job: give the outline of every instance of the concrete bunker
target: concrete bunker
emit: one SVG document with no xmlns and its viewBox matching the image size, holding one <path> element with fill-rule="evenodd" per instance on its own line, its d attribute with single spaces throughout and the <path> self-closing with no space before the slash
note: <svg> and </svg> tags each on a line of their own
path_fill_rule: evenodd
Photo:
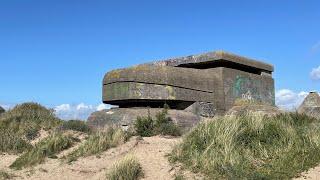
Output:
<svg viewBox="0 0 320 180">
<path fill-rule="evenodd" d="M 116 105 L 120 108 L 148 107 L 155 108 L 161 108 L 165 103 L 169 105 L 171 109 L 184 110 L 191 111 L 204 116 L 213 116 L 217 114 L 222 115 L 233 106 L 235 102 L 243 100 L 259 102 L 274 105 L 275 101 L 274 92 L 274 81 L 272 77 L 273 66 L 262 62 L 225 52 L 221 51 L 216 51 L 203 54 L 171 59 L 149 63 L 123 69 L 114 70 L 106 74 L 103 81 L 103 102 L 112 105 Z"/>
</svg>

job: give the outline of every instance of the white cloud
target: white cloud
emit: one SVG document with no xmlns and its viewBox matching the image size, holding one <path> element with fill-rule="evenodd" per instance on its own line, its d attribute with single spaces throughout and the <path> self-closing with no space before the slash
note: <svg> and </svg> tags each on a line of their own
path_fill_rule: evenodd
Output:
<svg viewBox="0 0 320 180">
<path fill-rule="evenodd" d="M 316 80 L 320 80 L 320 66 L 317 68 L 313 68 L 310 74 L 311 78 L 311 79 Z"/>
<path fill-rule="evenodd" d="M 71 108 L 70 104 L 62 104 L 60 105 L 55 107 L 54 110 L 57 112 L 63 111 L 67 111 L 71 109 Z"/>
<path fill-rule="evenodd" d="M 105 104 L 99 104 L 96 108 L 97 111 L 100 111 L 106 109 L 110 109 L 112 106 L 113 108 L 113 106 Z"/>
<path fill-rule="evenodd" d="M 54 108 L 55 112 L 56 115 L 60 118 L 65 120 L 76 119 L 86 120 L 92 112 L 111 108 L 111 106 L 103 104 L 100 104 L 96 106 L 92 105 L 88 105 L 84 103 L 82 103 L 75 105 L 65 104 L 59 105 Z"/>
<path fill-rule="evenodd" d="M 1 102 L 0 106 L 6 110 L 6 111 L 14 107 L 14 105 L 12 104 L 2 104 Z"/>
<path fill-rule="evenodd" d="M 79 110 L 92 109 L 93 109 L 93 106 L 91 105 L 87 105 L 83 103 L 79 103 L 81 104 L 77 105 L 76 109 Z"/>
<path fill-rule="evenodd" d="M 299 92 L 295 92 L 291 90 L 287 89 L 281 89 L 276 92 L 276 105 L 281 108 L 287 110 L 294 110 L 298 108 L 308 94 L 308 93 L 303 91 Z"/>
</svg>

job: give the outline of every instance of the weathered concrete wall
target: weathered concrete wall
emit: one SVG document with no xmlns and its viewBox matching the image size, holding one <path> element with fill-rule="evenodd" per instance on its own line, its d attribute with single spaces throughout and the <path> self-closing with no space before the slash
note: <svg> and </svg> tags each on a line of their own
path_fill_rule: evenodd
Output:
<svg viewBox="0 0 320 180">
<path fill-rule="evenodd" d="M 223 81 L 225 105 L 225 109 L 227 110 L 231 108 L 237 100 L 242 100 L 259 102 L 272 105 L 275 105 L 275 99 L 274 80 L 269 76 L 253 74 L 237 70 L 227 68 L 223 68 Z"/>
<path fill-rule="evenodd" d="M 271 105 L 275 105 L 274 88 L 274 81 L 272 77 L 273 66 L 268 64 L 232 54 L 223 52 L 211 52 L 204 54 L 171 59 L 128 68 L 115 70 L 107 73 L 103 81 L 103 102 L 124 107 L 139 107 L 144 106 L 157 107 L 161 107 L 161 103 L 180 104 L 179 107 L 187 108 L 200 113 L 196 114 L 206 114 L 210 116 L 213 114 L 223 114 L 234 105 L 236 101 L 241 100 L 260 102 Z"/>
<path fill-rule="evenodd" d="M 210 75 L 201 70 L 197 69 L 185 68 L 172 67 L 168 66 L 164 67 L 159 66 L 141 65 L 142 66 L 137 66 L 124 69 L 120 69 L 112 71 L 106 74 L 105 79 L 104 77 L 103 84 L 105 85 L 117 82 L 131 82 L 144 83 L 164 85 L 168 85 L 178 87 L 210 92 L 212 89 L 212 81 L 203 81 L 206 79 L 210 79 Z"/>
<path fill-rule="evenodd" d="M 154 64 L 162 66 L 182 66 L 190 64 L 206 64 L 209 62 L 218 63 L 223 60 L 241 65 L 247 66 L 253 68 L 259 69 L 262 71 L 266 72 L 270 72 L 270 73 L 274 71 L 274 69 L 272 65 L 259 61 L 230 53 L 222 51 L 213 51 L 215 52 L 210 52 L 197 55 L 190 55 L 190 56 L 174 58 L 162 61 L 157 61 L 150 64 Z"/>
<path fill-rule="evenodd" d="M 103 101 L 110 104 L 119 105 L 125 101 L 128 102 L 131 100 L 152 100 L 165 101 L 169 100 L 174 101 L 181 101 L 194 102 L 198 101 L 209 102 L 214 102 L 214 90 L 215 76 L 217 70 L 203 70 L 186 68 L 170 67 L 147 66 L 138 66 L 131 68 L 112 71 L 105 76 L 103 83 Z M 148 106 L 147 101 L 145 106 Z"/>
<path fill-rule="evenodd" d="M 116 109 L 104 110 L 92 113 L 88 119 L 88 125 L 94 129 L 101 128 L 114 125 L 127 127 L 131 128 L 138 116 L 143 116 L 145 117 L 149 115 L 153 118 L 155 118 L 156 114 L 163 110 L 159 108 L 114 108 Z M 190 112 L 183 111 L 179 110 L 168 110 L 168 117 L 170 117 L 174 123 L 175 123 L 183 130 L 187 130 L 191 128 L 195 125 L 200 122 L 201 118 L 200 116 L 197 116 Z"/>
<path fill-rule="evenodd" d="M 102 99 L 110 101 L 125 100 L 169 100 L 190 101 L 212 101 L 213 97 L 213 92 L 206 92 L 189 89 L 178 87 L 171 86 L 167 85 L 151 84 L 131 82 L 119 82 L 110 84 L 104 86 L 104 90 L 105 92 Z"/>
</svg>

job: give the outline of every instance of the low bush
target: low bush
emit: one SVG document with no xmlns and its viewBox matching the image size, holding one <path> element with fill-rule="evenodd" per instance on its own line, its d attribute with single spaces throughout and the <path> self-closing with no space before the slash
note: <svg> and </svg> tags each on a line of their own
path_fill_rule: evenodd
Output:
<svg viewBox="0 0 320 180">
<path fill-rule="evenodd" d="M 119 162 L 115 164 L 107 175 L 107 179 L 112 180 L 137 180 L 143 177 L 143 173 L 142 168 L 140 164 L 137 160 L 137 159 L 132 156 L 128 155 L 126 157 Z"/>
<path fill-rule="evenodd" d="M 247 115 L 236 117 L 222 117 L 209 121 L 200 124 L 184 137 L 183 142 L 174 149 L 170 156 L 171 162 L 181 162 L 186 167 L 196 172 L 200 172 L 206 175 L 211 179 L 289 179 L 295 176 L 299 173 L 316 165 L 320 162 L 320 122 L 312 118 L 294 113 L 282 114 L 275 117 L 262 117 Z"/>
<path fill-rule="evenodd" d="M 119 128 L 113 128 L 109 127 L 106 131 L 99 131 L 95 133 L 90 135 L 86 141 L 76 149 L 74 151 L 67 155 L 66 159 L 70 162 L 77 160 L 80 157 L 84 157 L 101 153 L 101 152 L 105 151 L 110 148 L 115 147 L 119 145 L 124 143 L 128 138 L 127 134 L 121 129 Z"/>
<path fill-rule="evenodd" d="M 138 117 L 135 123 L 134 124 L 135 131 L 137 135 L 139 135 L 143 137 L 149 137 L 155 135 L 163 135 L 180 136 L 181 132 L 178 126 L 172 122 L 172 120 L 168 117 L 167 116 L 168 112 L 168 108 L 165 107 L 161 112 L 157 113 L 155 119 L 152 119 L 149 112 L 148 116 L 144 117 Z"/>
<path fill-rule="evenodd" d="M 153 135 L 154 133 L 154 123 L 152 117 L 149 115 L 145 117 L 137 117 L 137 119 L 134 125 L 135 128 L 135 132 L 139 135 L 143 137 L 149 137 Z"/>
<path fill-rule="evenodd" d="M 15 154 L 21 153 L 27 150 L 32 148 L 32 145 L 25 140 L 18 136 L 13 132 L 7 129 L 0 129 L 0 152 L 3 152 Z"/>
<path fill-rule="evenodd" d="M 61 130 L 72 130 L 81 132 L 88 133 L 90 132 L 90 128 L 89 127 L 85 121 L 77 120 L 70 120 L 68 121 L 63 121 L 63 122 L 58 129 Z"/>
<path fill-rule="evenodd" d="M 46 157 L 53 157 L 58 153 L 64 150 L 70 148 L 73 144 L 74 140 L 75 139 L 70 136 L 66 136 L 60 133 L 54 133 L 54 134 L 42 140 L 31 149 L 19 157 L 10 167 L 11 168 L 16 169 L 20 169 L 24 167 L 27 167 L 36 165 L 44 162 Z"/>
</svg>

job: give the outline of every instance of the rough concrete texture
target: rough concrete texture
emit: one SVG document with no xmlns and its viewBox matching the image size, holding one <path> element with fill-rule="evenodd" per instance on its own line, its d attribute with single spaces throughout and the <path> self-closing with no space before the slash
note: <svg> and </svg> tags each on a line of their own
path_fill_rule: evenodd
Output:
<svg viewBox="0 0 320 180">
<path fill-rule="evenodd" d="M 5 109 L 0 106 L 0 114 L 1 114 L 5 112 Z"/>
<path fill-rule="evenodd" d="M 87 121 L 89 126 L 95 129 L 114 125 L 122 126 L 125 128 L 131 128 L 134 122 L 138 116 L 148 116 L 149 115 L 154 118 L 156 114 L 163 110 L 160 108 L 114 108 L 114 109 L 98 111 L 91 114 Z M 180 110 L 168 110 L 168 117 L 170 117 L 174 123 L 175 123 L 183 130 L 187 130 L 197 124 L 201 119 L 201 117 L 194 114 L 193 113 Z"/>
<path fill-rule="evenodd" d="M 89 123 L 93 126 L 102 126 L 110 122 L 125 124 L 131 124 L 140 115 L 147 115 L 147 107 L 152 107 L 151 113 L 157 111 L 167 103 L 172 110 L 168 114 L 173 115 L 172 119 L 176 118 L 177 124 L 190 127 L 194 123 L 199 121 L 199 116 L 204 117 L 212 117 L 216 115 L 223 115 L 236 104 L 235 102 L 243 100 L 255 103 L 261 103 L 271 105 L 267 107 L 261 107 L 262 111 L 268 111 L 267 108 L 272 109 L 275 104 L 274 83 L 272 76 L 274 70 L 273 66 L 262 62 L 221 51 L 216 51 L 203 54 L 165 60 L 112 71 L 106 74 L 103 81 L 103 102 L 108 104 L 119 105 L 119 109 L 94 113 L 89 119 Z M 253 107 L 247 107 L 247 109 L 253 109 Z"/>
<path fill-rule="evenodd" d="M 310 92 L 308 96 L 306 97 L 301 105 L 298 109 L 298 112 L 301 113 L 306 114 L 313 117 L 320 119 L 320 97 L 318 93 L 316 92 Z"/>
<path fill-rule="evenodd" d="M 241 99 L 273 105 L 275 104 L 274 89 L 274 81 L 272 77 L 273 66 L 265 63 L 221 51 L 217 51 L 203 54 L 171 59 L 112 71 L 106 74 L 103 81 L 103 102 L 114 105 L 118 105 L 122 108 L 135 107 L 163 107 L 165 102 L 173 109 L 196 109 L 201 104 L 210 104 L 210 117 L 214 114 L 222 115 L 233 106 L 236 101 Z M 197 102 L 196 106 L 190 107 Z"/>
<path fill-rule="evenodd" d="M 235 106 L 228 110 L 229 111 L 225 114 L 228 116 L 239 116 L 247 114 L 257 114 L 263 116 L 269 116 L 269 117 L 278 115 L 284 112 L 280 110 L 280 109 L 274 106 L 268 105 L 256 104 L 249 104 L 245 105 L 241 105 Z"/>
<path fill-rule="evenodd" d="M 226 61 L 230 62 L 233 64 L 237 64 L 239 65 L 251 67 L 253 69 L 260 69 L 269 72 L 273 72 L 274 70 L 273 66 L 272 65 L 248 58 L 230 53 L 222 51 L 213 51 L 215 52 L 210 52 L 202 54 L 196 55 L 192 55 L 184 57 L 174 58 L 162 61 L 154 62 L 149 64 L 153 64 L 163 66 L 175 66 L 189 67 L 193 65 L 199 65 L 203 64 L 205 65 L 209 63 L 213 64 L 214 63 L 220 63 Z"/>
</svg>

